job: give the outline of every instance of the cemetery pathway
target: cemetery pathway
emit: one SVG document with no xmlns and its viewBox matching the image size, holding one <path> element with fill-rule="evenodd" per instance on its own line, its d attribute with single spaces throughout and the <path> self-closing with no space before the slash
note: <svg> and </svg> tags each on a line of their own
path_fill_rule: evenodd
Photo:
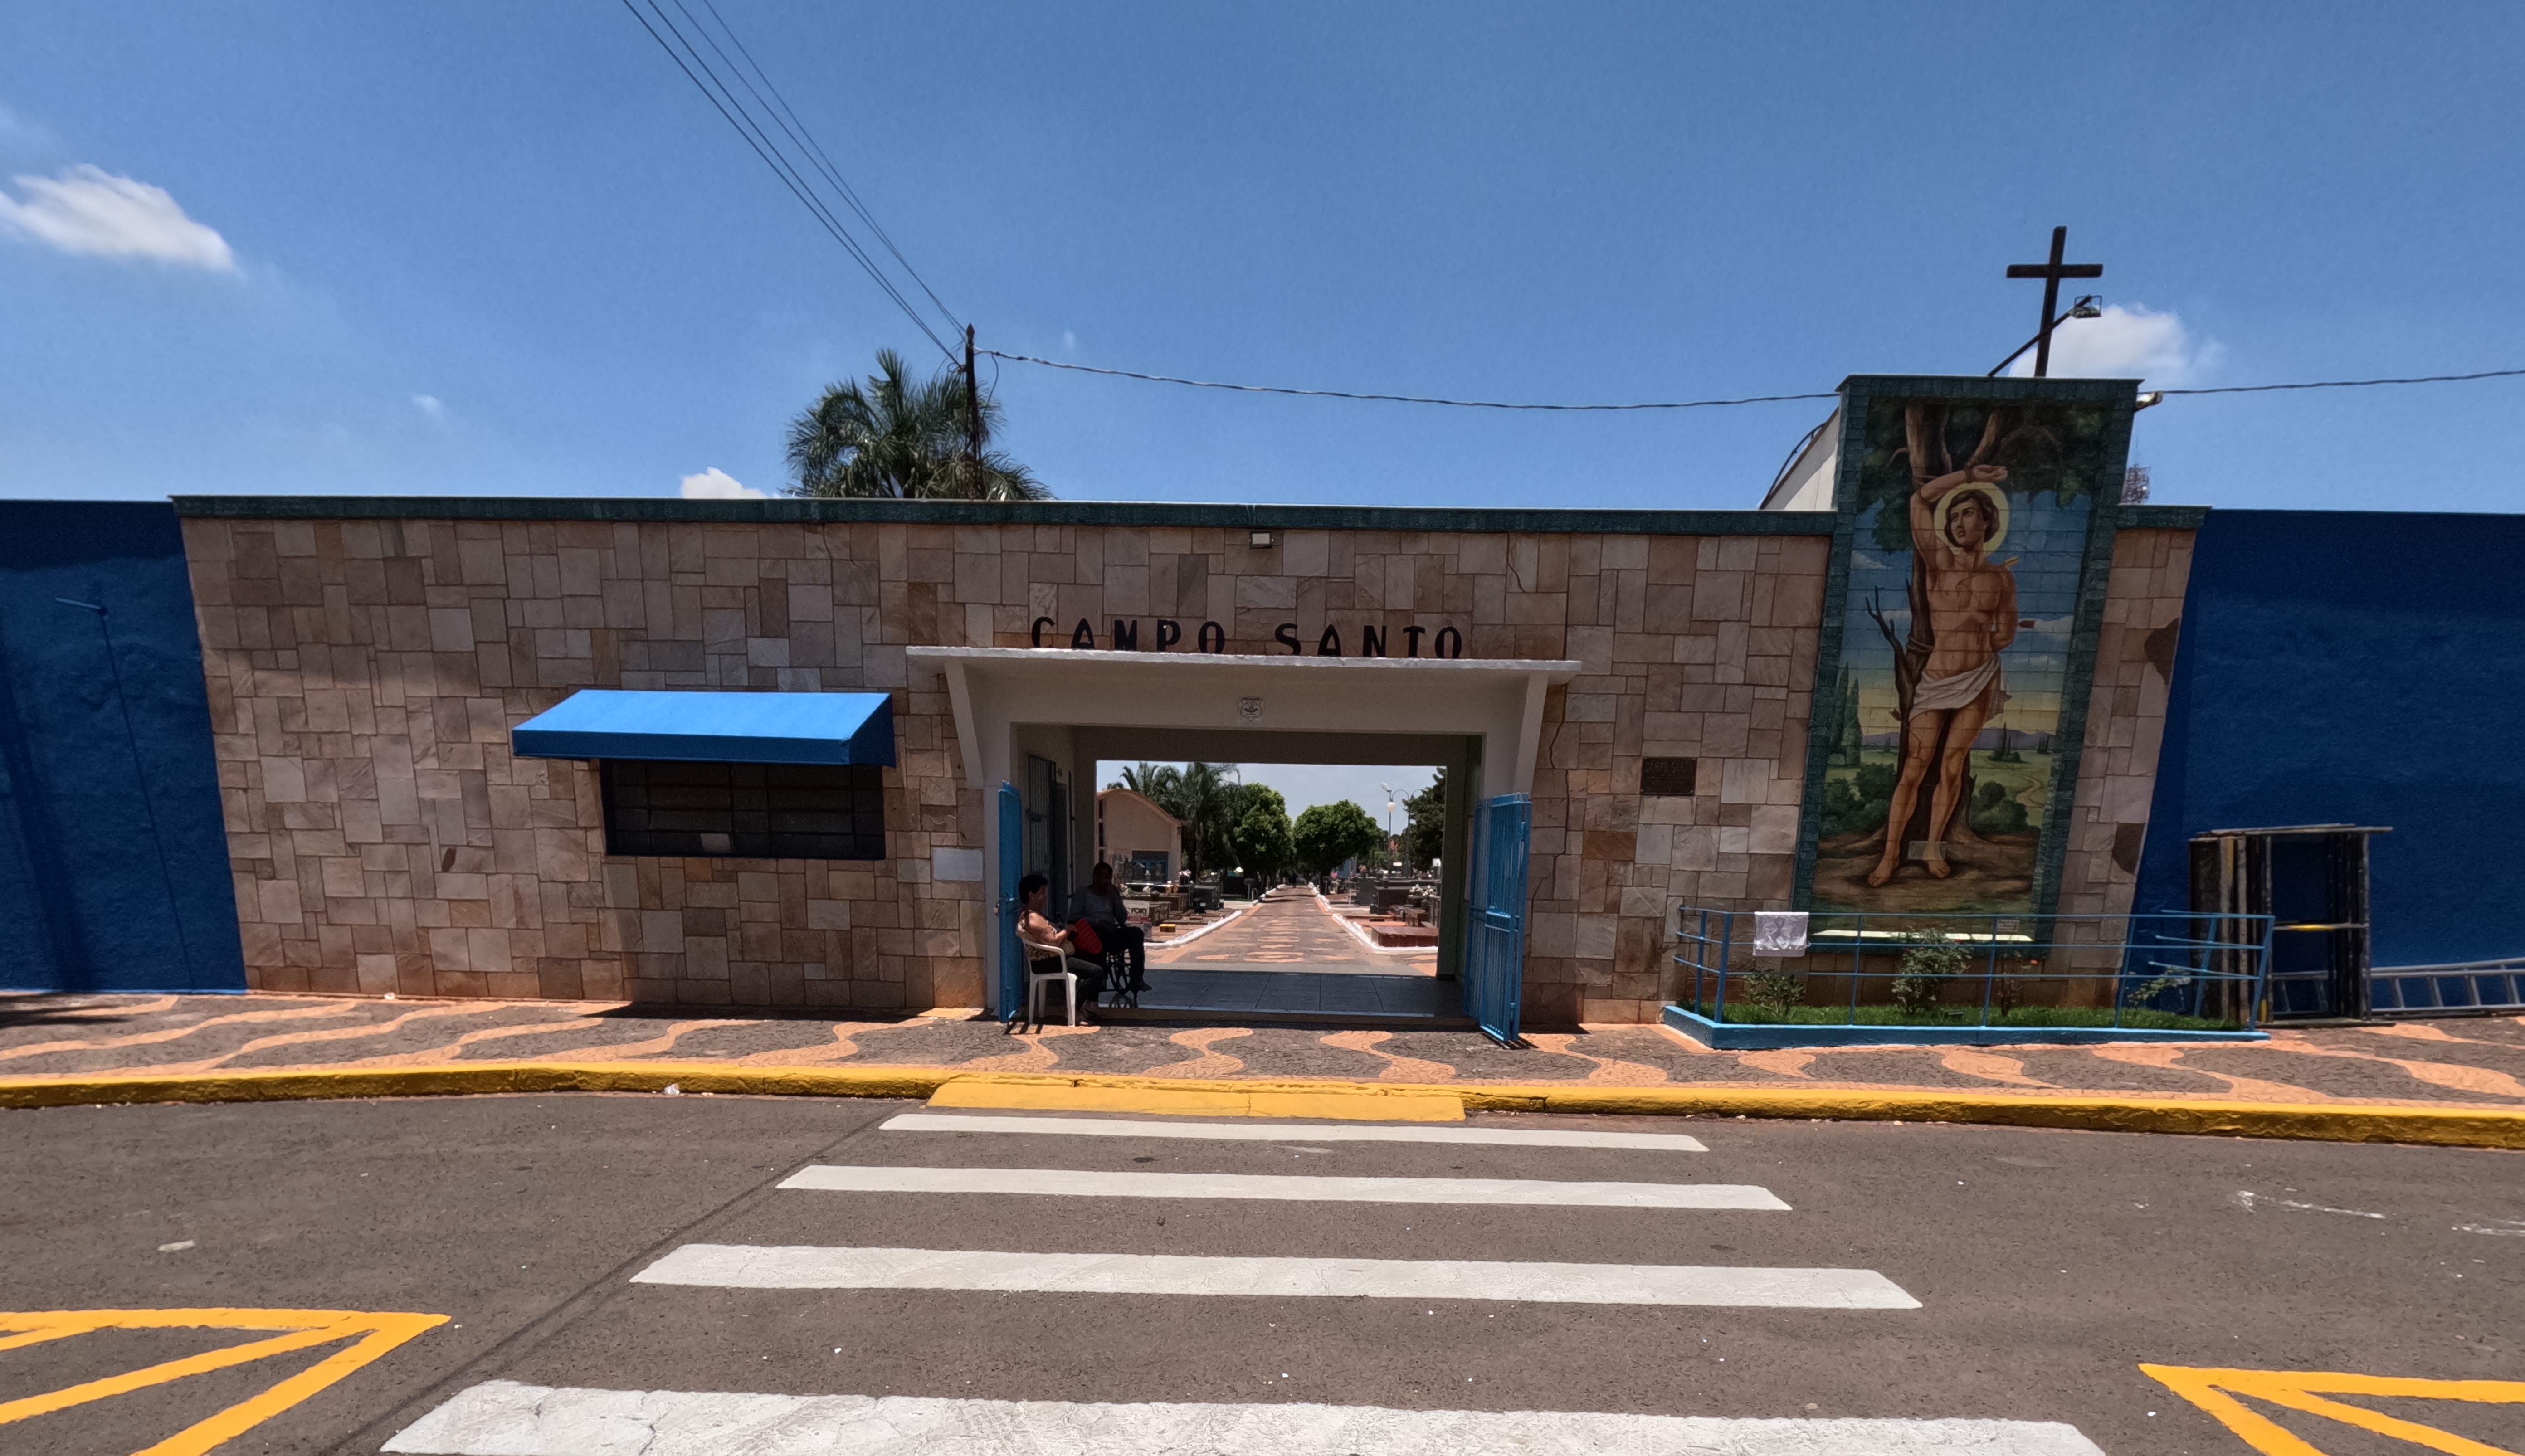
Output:
<svg viewBox="0 0 2525 1456">
<path fill-rule="evenodd" d="M 1374 949 L 1342 924 L 1337 912 L 1319 897 L 1306 891 L 1277 891 L 1218 929 L 1181 944 L 1149 950 L 1152 967 L 1178 966 L 1187 969 L 1269 969 L 1274 971 L 1434 976 L 1436 949 L 1390 951 Z"/>
</svg>

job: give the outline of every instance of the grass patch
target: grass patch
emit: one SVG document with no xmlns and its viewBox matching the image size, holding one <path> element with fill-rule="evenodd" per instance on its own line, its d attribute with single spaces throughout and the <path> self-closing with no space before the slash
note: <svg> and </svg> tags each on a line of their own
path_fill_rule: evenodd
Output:
<svg viewBox="0 0 2525 1456">
<path fill-rule="evenodd" d="M 2112 1008 L 2020 1007 L 1983 1019 L 1977 1007 L 1948 1007 L 1932 1013 L 1913 1013 L 1891 1004 L 1876 1004 L 1786 1007 L 1747 1004 L 1732 998 L 1720 1020 L 1729 1025 L 1881 1026 L 1969 1028 L 2122 1028 L 2138 1030 L 2232 1031 L 2241 1029 L 2238 1023 L 2143 1008 L 2123 1008 L 2117 1017 Z M 1709 1001 L 1697 1004 L 1678 1002 L 1706 1017 L 1712 1015 Z"/>
</svg>

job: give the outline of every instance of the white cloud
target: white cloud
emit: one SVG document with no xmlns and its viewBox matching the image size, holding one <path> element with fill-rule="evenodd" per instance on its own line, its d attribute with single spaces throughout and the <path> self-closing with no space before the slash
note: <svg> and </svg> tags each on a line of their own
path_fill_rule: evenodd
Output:
<svg viewBox="0 0 2525 1456">
<path fill-rule="evenodd" d="M 681 477 L 679 494 L 685 499 L 767 499 L 767 493 L 748 487 L 717 467 L 711 467 L 702 472 Z"/>
<path fill-rule="evenodd" d="M 411 403 L 424 415 L 434 422 L 443 423 L 448 420 L 450 413 L 442 401 L 433 395 L 423 394 L 411 395 Z"/>
<path fill-rule="evenodd" d="M 2105 305 L 2098 318 L 2066 320 L 2055 331 L 2050 370 L 2055 376 L 2083 377 L 2142 378 L 2158 387 L 2177 387 L 2213 361 L 2218 351 L 2214 342 L 2195 342 L 2177 314 L 2154 312 L 2143 306 Z M 2032 373 L 2034 355 L 2030 349 L 2011 365 L 2010 374 L 2021 377 Z"/>
<path fill-rule="evenodd" d="M 220 232 L 191 218 L 166 190 L 82 164 L 68 168 L 56 178 L 23 174 L 15 177 L 24 199 L 0 193 L 0 228 L 70 253 L 124 259 L 143 259 L 224 271 L 237 269 L 232 252 Z"/>
</svg>

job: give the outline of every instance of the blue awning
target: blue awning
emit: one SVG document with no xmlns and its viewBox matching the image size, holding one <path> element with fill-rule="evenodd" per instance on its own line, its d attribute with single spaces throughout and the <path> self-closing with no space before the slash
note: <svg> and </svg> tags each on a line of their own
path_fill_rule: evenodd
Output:
<svg viewBox="0 0 2525 1456">
<path fill-rule="evenodd" d="M 512 730 L 512 752 L 519 757 L 891 766 L 895 760 L 890 696 L 883 693 L 844 693 L 591 690 L 582 690 Z"/>
</svg>

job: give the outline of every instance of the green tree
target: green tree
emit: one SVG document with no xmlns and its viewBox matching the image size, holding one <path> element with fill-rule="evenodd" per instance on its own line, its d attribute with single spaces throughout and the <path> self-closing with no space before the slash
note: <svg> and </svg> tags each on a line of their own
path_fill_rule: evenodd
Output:
<svg viewBox="0 0 2525 1456">
<path fill-rule="evenodd" d="M 1142 794 L 1182 823 L 1186 867 L 1199 876 L 1241 862 L 1254 869 L 1255 865 L 1239 849 L 1236 833 L 1253 796 L 1266 794 L 1286 824 L 1285 802 L 1274 792 L 1259 785 L 1241 786 L 1229 777 L 1236 764 L 1194 761 L 1181 766 L 1142 762 L 1124 768 L 1114 785 Z M 1270 866 L 1277 869 L 1290 861 L 1285 852 Z"/>
<path fill-rule="evenodd" d="M 1443 853 L 1447 770 L 1440 767 L 1431 785 L 1403 801 L 1409 821 L 1402 838 L 1407 862 L 1427 866 Z"/>
<path fill-rule="evenodd" d="M 1235 796 L 1239 802 L 1230 840 L 1238 863 L 1248 872 L 1267 877 L 1282 873 L 1295 859 L 1292 826 L 1283 796 L 1264 784 L 1248 784 Z"/>
<path fill-rule="evenodd" d="M 876 355 L 877 373 L 833 385 L 790 425 L 785 453 L 796 480 L 790 494 L 811 497 L 991 500 L 1048 500 L 1050 492 L 1021 465 L 987 445 L 1000 420 L 1000 406 L 988 396 L 980 399 L 980 436 L 985 446 L 976 460 L 971 449 L 973 418 L 960 372 L 947 368 L 923 382 L 911 379 L 905 360 L 889 349 Z"/>
<path fill-rule="evenodd" d="M 1348 800 L 1332 803 L 1312 805 L 1297 816 L 1293 830 L 1294 859 L 1309 874 L 1326 874 L 1354 856 L 1364 856 L 1384 842 L 1383 831 L 1362 806 Z"/>
<path fill-rule="evenodd" d="M 1123 769 L 1119 780 L 1110 787 L 1117 787 L 1141 794 L 1172 814 L 1169 800 L 1175 793 L 1181 777 L 1180 771 L 1171 765 L 1159 765 L 1144 761 Z"/>
<path fill-rule="evenodd" d="M 1183 766 L 1140 763 L 1124 770 L 1118 785 L 1142 794 L 1182 823 L 1186 867 L 1197 875 L 1213 872 L 1236 860 L 1230 839 L 1241 806 L 1237 787 L 1226 775 L 1235 765 L 1194 761 Z"/>
</svg>

